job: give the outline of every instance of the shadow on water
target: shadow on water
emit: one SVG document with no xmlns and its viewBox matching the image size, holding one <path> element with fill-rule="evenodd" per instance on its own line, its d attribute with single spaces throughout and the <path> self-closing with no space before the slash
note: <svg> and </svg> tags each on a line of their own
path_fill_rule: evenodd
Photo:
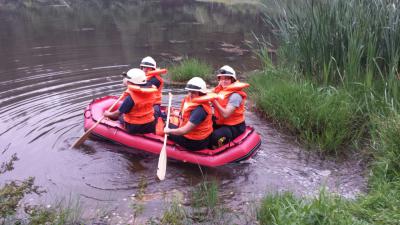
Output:
<svg viewBox="0 0 400 225">
<path fill-rule="evenodd" d="M 132 1 L 128 0 L 108 1 L 79 1 L 75 0 L 63 1 L 26 1 L 0 1 L 0 140 L 1 162 L 7 159 L 16 152 L 20 160 L 15 163 L 15 170 L 0 176 L 0 184 L 13 179 L 23 179 L 29 176 L 36 177 L 36 183 L 47 190 L 47 194 L 36 202 L 51 202 L 56 197 L 73 194 L 81 197 L 87 208 L 101 207 L 110 209 L 127 218 L 131 215 L 132 195 L 137 193 L 141 179 L 145 178 L 147 183 L 146 192 L 149 196 L 143 216 L 147 218 L 162 213 L 164 194 L 177 190 L 185 193 L 205 178 L 215 180 L 219 183 L 224 201 L 233 207 L 242 207 L 244 202 L 258 199 L 266 193 L 289 190 L 301 195 L 312 195 L 325 183 L 329 189 L 347 197 L 353 197 L 365 187 L 361 164 L 355 159 L 340 163 L 321 159 L 305 152 L 288 137 L 276 131 L 270 124 L 251 112 L 247 112 L 247 124 L 255 127 L 262 137 L 262 145 L 254 158 L 243 163 L 214 168 L 206 168 L 174 161 L 168 161 L 166 181 L 161 182 L 156 179 L 158 156 L 141 152 L 127 153 L 126 147 L 93 139 L 87 140 L 81 148 L 72 150 L 68 147 L 83 134 L 83 110 L 92 99 L 107 95 L 119 95 L 123 90 L 120 73 L 138 65 L 142 57 L 150 55 L 156 59 L 160 67 L 167 67 L 187 57 L 195 57 L 210 63 L 215 69 L 224 64 L 232 65 L 240 73 L 259 68 L 259 63 L 252 54 L 247 44 L 253 40 L 252 32 L 258 35 L 270 35 L 270 31 L 262 23 L 258 5 L 229 5 L 196 1 Z M 164 92 L 172 91 L 176 94 L 172 105 L 179 106 L 185 92 L 178 87 L 166 84 Z"/>
</svg>

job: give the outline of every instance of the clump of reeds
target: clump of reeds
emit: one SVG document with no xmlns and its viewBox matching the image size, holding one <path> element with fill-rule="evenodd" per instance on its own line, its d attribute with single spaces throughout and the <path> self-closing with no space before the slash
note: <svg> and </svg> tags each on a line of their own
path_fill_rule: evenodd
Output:
<svg viewBox="0 0 400 225">
<path fill-rule="evenodd" d="M 306 77 L 321 85 L 342 85 L 351 89 L 354 82 L 360 82 L 367 87 L 376 90 L 384 100 L 396 107 L 399 103 L 399 93 L 400 25 L 400 10 L 398 1 L 392 0 L 373 0 L 369 1 L 357 0 L 352 1 L 342 0 L 305 0 L 300 2 L 296 1 L 292 4 L 288 4 L 287 8 L 281 10 L 280 16 L 270 20 L 277 30 L 281 41 L 280 45 L 280 58 L 294 66 Z"/>
<path fill-rule="evenodd" d="M 185 82 L 189 80 L 193 77 L 200 77 L 204 79 L 206 81 L 210 81 L 212 73 L 212 67 L 206 63 L 201 61 L 197 59 L 186 59 L 184 60 L 178 64 L 173 66 L 169 69 L 169 73 L 171 76 L 172 81 Z"/>
</svg>

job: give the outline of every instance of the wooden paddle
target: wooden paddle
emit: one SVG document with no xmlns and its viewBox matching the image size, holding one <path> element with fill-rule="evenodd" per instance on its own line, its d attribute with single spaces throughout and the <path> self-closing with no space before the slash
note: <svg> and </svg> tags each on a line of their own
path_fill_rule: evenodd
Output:
<svg viewBox="0 0 400 225">
<path fill-rule="evenodd" d="M 165 179 L 167 160 L 166 146 L 167 140 L 167 134 L 164 135 L 164 140 L 162 149 L 161 149 L 159 158 L 157 172 L 157 176 L 160 180 L 164 180 Z M 173 96 L 170 92 L 169 94 L 168 109 L 167 114 L 166 127 L 170 126 L 169 125 L 170 116 L 170 112 L 172 97 Z"/>
<path fill-rule="evenodd" d="M 72 148 L 76 148 L 80 146 L 90 135 L 92 131 L 105 117 L 104 114 L 100 119 L 79 138 L 71 147 Z M 117 103 L 124 97 L 124 94 L 122 94 L 113 104 L 108 110 L 112 110 Z"/>
</svg>

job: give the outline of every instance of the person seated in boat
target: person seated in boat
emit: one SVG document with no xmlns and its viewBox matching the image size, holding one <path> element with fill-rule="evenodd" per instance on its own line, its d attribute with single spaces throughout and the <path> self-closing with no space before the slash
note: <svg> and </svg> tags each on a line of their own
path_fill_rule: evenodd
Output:
<svg viewBox="0 0 400 225">
<path fill-rule="evenodd" d="M 127 86 L 127 90 L 125 92 L 126 97 L 124 98 L 123 102 L 117 110 L 113 111 L 105 111 L 104 116 L 115 120 L 118 119 L 123 123 L 128 132 L 129 133 L 134 134 L 155 133 L 155 128 L 156 122 L 155 122 L 153 105 L 155 96 L 157 89 L 147 83 L 145 72 L 137 68 L 129 70 L 126 75 L 123 82 Z"/>
<path fill-rule="evenodd" d="M 249 84 L 240 82 L 237 79 L 235 70 L 229 66 L 225 65 L 219 69 L 217 75 L 219 84 L 215 87 L 213 92 L 219 96 L 212 101 L 214 109 L 213 126 L 214 130 L 211 136 L 211 142 L 212 148 L 217 148 L 233 140 L 241 134 L 245 132 L 246 128 L 245 119 L 245 102 L 247 96 L 243 89 L 249 86 Z"/>
<path fill-rule="evenodd" d="M 208 148 L 209 144 L 209 137 L 212 132 L 212 110 L 209 101 L 211 100 L 209 95 L 207 95 L 207 90 L 205 81 L 199 77 L 194 77 L 187 82 L 185 90 L 189 91 L 188 95 L 184 99 L 181 105 L 180 113 L 182 119 L 178 126 L 171 124 L 167 127 L 164 128 L 164 133 L 169 134 L 169 138 L 176 143 L 190 151 L 195 151 Z"/>
<path fill-rule="evenodd" d="M 147 72 L 153 71 L 157 69 L 156 65 L 156 61 L 150 56 L 146 56 L 148 57 L 143 58 L 140 64 L 140 69 L 144 71 L 146 74 L 147 81 L 152 85 L 153 85 L 157 88 L 157 92 L 155 95 L 154 112 L 155 119 L 157 122 L 158 117 L 160 117 L 162 112 L 161 111 L 162 95 L 162 91 L 164 82 L 163 79 L 160 74 L 150 74 Z"/>
</svg>

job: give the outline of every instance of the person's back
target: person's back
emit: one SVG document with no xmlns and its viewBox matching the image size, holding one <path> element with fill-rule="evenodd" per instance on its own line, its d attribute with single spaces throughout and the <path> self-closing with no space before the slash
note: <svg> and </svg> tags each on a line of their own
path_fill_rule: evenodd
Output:
<svg viewBox="0 0 400 225">
<path fill-rule="evenodd" d="M 142 70 L 134 68 L 128 71 L 128 72 L 124 81 L 127 85 L 127 89 L 125 92 L 126 97 L 123 102 L 117 110 L 112 112 L 108 111 L 104 112 L 104 116 L 109 117 L 115 119 L 119 118 L 124 125 L 128 132 L 133 134 L 140 133 L 140 134 L 147 133 L 155 133 L 155 127 L 156 123 L 154 116 L 154 111 L 153 106 L 155 94 L 158 89 L 148 86 L 145 74 Z"/>
</svg>

